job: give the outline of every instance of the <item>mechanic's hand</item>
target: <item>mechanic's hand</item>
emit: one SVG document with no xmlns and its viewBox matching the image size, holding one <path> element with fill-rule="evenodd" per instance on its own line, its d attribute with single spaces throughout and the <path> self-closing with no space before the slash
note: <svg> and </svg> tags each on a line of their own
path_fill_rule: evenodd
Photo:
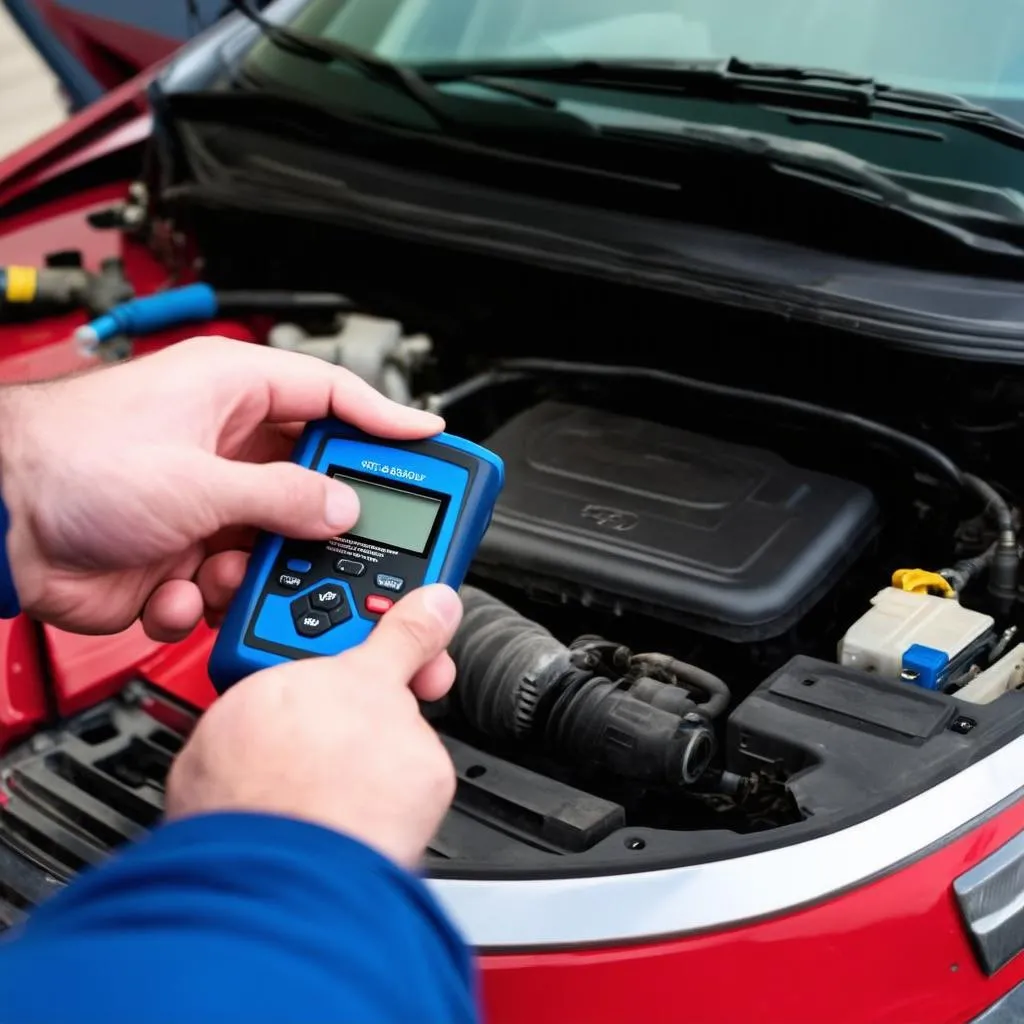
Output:
<svg viewBox="0 0 1024 1024">
<path fill-rule="evenodd" d="M 441 584 L 415 590 L 386 613 L 363 644 L 335 658 L 306 659 L 267 669 L 243 680 L 210 707 L 173 765 L 168 781 L 166 806 L 168 818 L 227 811 L 270 813 L 310 821 L 352 835 L 406 867 L 415 865 L 451 802 L 456 781 L 451 761 L 435 732 L 421 715 L 414 694 L 428 700 L 444 696 L 454 679 L 454 668 L 445 651 L 461 616 L 461 603 L 454 592 Z"/>
<path fill-rule="evenodd" d="M 241 581 L 254 527 L 305 539 L 327 539 L 347 530 L 358 517 L 358 499 L 347 485 L 285 461 L 303 422 L 332 414 L 378 436 L 400 439 L 425 437 L 444 429 L 441 418 L 393 403 L 351 373 L 310 357 L 226 339 L 194 339 L 135 361 L 57 381 L 11 388 L 0 393 L 0 486 L 11 517 L 8 551 L 21 607 L 36 618 L 82 633 L 109 633 L 126 628 L 141 615 L 149 636 L 167 642 L 187 635 L 203 616 L 216 623 Z"/>
</svg>

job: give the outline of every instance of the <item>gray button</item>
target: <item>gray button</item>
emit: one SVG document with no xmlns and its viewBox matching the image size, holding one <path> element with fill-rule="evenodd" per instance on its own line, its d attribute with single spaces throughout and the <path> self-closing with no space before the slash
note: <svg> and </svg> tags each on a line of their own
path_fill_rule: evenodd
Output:
<svg viewBox="0 0 1024 1024">
<path fill-rule="evenodd" d="M 290 589 L 299 589 L 302 585 L 302 579 L 297 576 L 289 574 L 281 574 L 278 579 L 278 584 L 282 587 Z"/>
<path fill-rule="evenodd" d="M 339 559 L 335 564 L 335 569 L 340 573 L 352 576 L 362 576 L 365 571 L 365 565 L 358 561 L 347 559 Z"/>
<path fill-rule="evenodd" d="M 344 600 L 343 593 L 338 585 L 326 584 L 315 589 L 309 596 L 310 605 L 314 609 L 330 612 L 340 607 Z"/>
<path fill-rule="evenodd" d="M 311 638 L 318 637 L 332 627 L 327 613 L 316 611 L 309 611 L 302 614 L 295 619 L 295 628 L 300 635 Z"/>
<path fill-rule="evenodd" d="M 386 574 L 376 574 L 376 586 L 381 589 L 397 593 L 403 589 L 405 582 L 403 578 L 394 575 Z"/>
<path fill-rule="evenodd" d="M 329 615 L 332 626 L 338 625 L 346 621 L 352 617 L 352 612 L 348 603 L 344 602 L 341 606 L 336 609 L 331 611 Z"/>
</svg>

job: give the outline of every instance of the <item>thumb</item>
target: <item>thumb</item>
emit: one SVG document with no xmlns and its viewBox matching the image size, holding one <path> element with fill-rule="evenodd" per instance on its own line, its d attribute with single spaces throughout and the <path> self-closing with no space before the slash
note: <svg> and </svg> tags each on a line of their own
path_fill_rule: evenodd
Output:
<svg viewBox="0 0 1024 1024">
<path fill-rule="evenodd" d="M 383 616 L 366 641 L 359 647 L 341 657 L 361 662 L 359 672 L 402 686 L 407 686 L 419 670 L 430 663 L 447 648 L 462 617 L 462 604 L 456 592 L 445 585 L 435 584 L 416 589 L 400 601 Z"/>
<path fill-rule="evenodd" d="M 211 503 L 215 525 L 211 533 L 230 526 L 249 526 L 292 537 L 315 539 L 332 537 L 347 530 L 358 520 L 359 504 L 356 494 L 349 486 L 326 475 L 288 462 L 276 462 L 257 464 L 212 457 L 204 465 L 204 471 L 209 474 L 204 489 Z"/>
</svg>

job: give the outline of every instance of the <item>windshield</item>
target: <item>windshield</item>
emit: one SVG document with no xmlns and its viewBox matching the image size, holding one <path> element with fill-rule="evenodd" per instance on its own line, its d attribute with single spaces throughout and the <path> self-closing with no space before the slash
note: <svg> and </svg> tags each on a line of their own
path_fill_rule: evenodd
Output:
<svg viewBox="0 0 1024 1024">
<path fill-rule="evenodd" d="M 371 51 L 399 63 L 420 64 L 455 61 L 582 58 L 694 60 L 738 56 L 746 60 L 836 69 L 862 74 L 907 87 L 954 93 L 984 100 L 1024 103 L 1024 4 L 1016 0 L 635 0 L 313 0 L 290 21 L 296 28 Z"/>
<path fill-rule="evenodd" d="M 267 8 L 265 16 L 297 33 L 347 45 L 412 70 L 479 68 L 488 62 L 657 61 L 695 62 L 731 58 L 860 74 L 893 86 L 956 94 L 1024 123 L 1024 4 L 1019 0 L 610 0 L 278 0 Z M 525 77 L 517 83 L 591 124 L 671 132 L 673 122 L 728 127 L 817 143 L 843 150 L 889 172 L 905 174 L 934 194 L 962 184 L 1024 209 L 1024 148 L 953 123 L 931 124 L 886 109 L 866 119 L 805 117 L 797 103 L 732 101 L 671 91 L 640 91 L 583 83 Z M 250 24 L 244 46 L 224 46 L 220 55 L 239 75 L 235 85 L 284 93 L 322 105 L 427 131 L 445 130 L 420 105 L 343 61 L 319 63 L 255 37 Z M 500 122 L 498 105 L 530 106 L 529 102 L 473 82 L 450 80 L 435 84 L 446 95 L 479 100 L 477 120 Z"/>
<path fill-rule="evenodd" d="M 181 52 L 161 80 L 168 93 L 205 89 L 268 93 L 377 126 L 408 141 L 423 133 L 492 146 L 491 153 L 555 160 L 601 173 L 666 176 L 671 184 L 715 162 L 730 142 L 763 170 L 801 157 L 795 175 L 807 174 L 807 158 L 870 168 L 867 174 L 841 171 L 836 194 L 852 191 L 888 204 L 893 198 L 884 181 L 934 202 L 926 215 L 948 218 L 950 206 L 1024 224 L 1024 2 L 1015 0 L 740 0 L 274 0 L 263 12 L 284 34 L 234 17 Z M 797 69 L 813 69 L 876 80 L 877 90 L 826 81 L 823 107 L 820 81 L 807 84 Z M 718 89 L 715 84 L 743 64 L 755 66 L 744 85 L 772 80 L 772 89 Z M 744 188 L 779 183 L 763 173 L 744 178 Z M 964 110 L 956 95 L 976 105 Z"/>
</svg>

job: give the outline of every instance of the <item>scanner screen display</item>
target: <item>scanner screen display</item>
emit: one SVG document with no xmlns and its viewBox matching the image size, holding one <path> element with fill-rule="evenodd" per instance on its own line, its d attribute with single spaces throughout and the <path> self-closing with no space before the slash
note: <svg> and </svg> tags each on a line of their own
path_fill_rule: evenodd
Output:
<svg viewBox="0 0 1024 1024">
<path fill-rule="evenodd" d="M 372 483 L 340 473 L 334 473 L 335 478 L 343 481 L 355 491 L 360 505 L 360 516 L 349 533 L 364 540 L 398 548 L 421 555 L 426 551 L 442 502 L 437 499 L 384 484 Z"/>
</svg>

